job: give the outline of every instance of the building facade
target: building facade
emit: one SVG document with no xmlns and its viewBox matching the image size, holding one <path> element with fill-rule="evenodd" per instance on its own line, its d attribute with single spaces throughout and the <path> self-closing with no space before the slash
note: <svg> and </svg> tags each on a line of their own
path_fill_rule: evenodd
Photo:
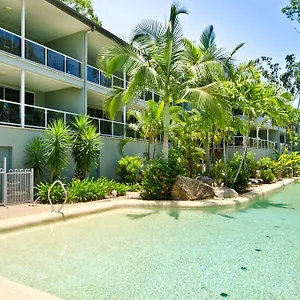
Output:
<svg viewBox="0 0 300 300">
<path fill-rule="evenodd" d="M 111 33 L 79 14 L 59 0 L 0 0 L 0 169 L 3 156 L 7 158 L 8 168 L 24 168 L 24 148 L 27 142 L 35 136 L 39 136 L 51 121 L 56 118 L 63 118 L 66 123 L 71 122 L 76 114 L 89 114 L 103 137 L 103 146 L 100 167 L 92 173 L 99 176 L 105 175 L 111 178 L 116 178 L 115 169 L 120 156 L 118 149 L 120 138 L 136 135 L 128 127 L 126 123 L 126 106 L 118 112 L 115 121 L 108 120 L 103 113 L 103 101 L 112 91 L 114 87 L 126 88 L 127 81 L 125 71 L 107 78 L 103 72 L 97 68 L 96 62 L 99 52 L 104 48 L 123 41 Z M 249 147 L 260 156 L 267 156 L 272 154 L 275 149 L 280 150 L 280 145 L 286 143 L 286 134 L 284 128 L 274 128 L 270 123 L 258 122 L 254 124 L 249 141 Z M 144 143 L 136 141 L 128 144 L 124 150 L 125 154 L 131 155 L 144 153 Z M 242 149 L 245 144 L 245 138 L 238 136 L 233 139 L 232 152 Z M 131 107 L 144 107 L 145 94 L 143 99 L 138 99 Z M 71 177 L 74 173 L 74 168 L 70 164 L 66 176 Z M 157 100 L 158 96 L 151 92 L 145 97 Z"/>
</svg>

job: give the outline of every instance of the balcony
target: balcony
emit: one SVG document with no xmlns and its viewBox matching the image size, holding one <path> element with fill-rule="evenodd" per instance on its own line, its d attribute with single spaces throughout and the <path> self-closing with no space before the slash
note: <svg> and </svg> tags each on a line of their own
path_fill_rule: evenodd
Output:
<svg viewBox="0 0 300 300">
<path fill-rule="evenodd" d="M 110 88 L 124 88 L 124 79 L 121 78 L 114 75 L 113 75 L 109 78 L 105 76 L 103 71 L 92 66 L 88 65 L 87 70 L 87 81 L 94 84 L 105 87 Z"/>
<path fill-rule="evenodd" d="M 256 138 L 248 137 L 247 147 L 249 148 L 264 149 L 277 150 L 277 143 L 274 141 L 269 141 L 258 138 L 259 139 Z M 244 147 L 244 142 L 243 136 L 234 136 L 232 142 L 229 143 L 229 147 L 232 148 L 237 148 Z"/>
<path fill-rule="evenodd" d="M 77 114 L 41 107 L 30 105 L 25 105 L 25 127 L 28 128 L 45 129 L 53 120 L 58 119 L 63 119 L 65 123 L 71 127 L 74 120 L 74 118 Z M 121 138 L 125 137 L 128 131 L 128 136 L 133 137 L 138 137 L 137 133 L 136 133 L 127 126 L 120 122 L 97 118 L 91 117 L 91 119 L 96 127 L 98 132 L 103 136 L 107 136 L 112 137 Z M 21 107 L 20 103 L 3 100 L 0 100 L 0 125 L 14 126 L 21 127 Z"/>
<path fill-rule="evenodd" d="M 28 39 L 25 39 L 25 59 L 38 64 L 57 71 L 73 76 L 77 78 L 81 78 L 81 62 L 73 58 L 63 54 L 55 50 L 46 47 Z M 0 28 L 0 50 L 17 56 L 21 57 L 21 37 L 6 30 Z"/>
</svg>

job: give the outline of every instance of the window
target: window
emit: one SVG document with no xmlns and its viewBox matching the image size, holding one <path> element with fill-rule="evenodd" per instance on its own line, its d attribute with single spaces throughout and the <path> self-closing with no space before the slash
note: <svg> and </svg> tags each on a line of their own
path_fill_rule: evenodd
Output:
<svg viewBox="0 0 300 300">
<path fill-rule="evenodd" d="M 0 86 L 0 100 L 6 100 L 12 102 L 20 103 L 20 90 L 10 88 L 2 86 Z M 30 105 L 34 105 L 35 103 L 35 94 L 30 92 L 25 92 L 25 104 Z"/>
<path fill-rule="evenodd" d="M 29 92 L 25 92 L 25 104 L 30 105 L 34 105 L 34 94 Z"/>
<path fill-rule="evenodd" d="M 19 90 L 17 90 L 9 88 L 5 88 L 5 100 L 18 103 L 20 102 L 20 95 Z"/>
<path fill-rule="evenodd" d="M 98 109 L 90 107 L 88 107 L 87 111 L 90 116 L 95 118 L 104 119 L 108 119 L 105 116 L 105 115 L 102 109 Z"/>
</svg>

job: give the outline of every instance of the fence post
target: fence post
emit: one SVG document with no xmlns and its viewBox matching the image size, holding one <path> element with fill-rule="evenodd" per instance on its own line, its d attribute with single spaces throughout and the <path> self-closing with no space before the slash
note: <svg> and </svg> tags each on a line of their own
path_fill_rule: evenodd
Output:
<svg viewBox="0 0 300 300">
<path fill-rule="evenodd" d="M 32 168 L 30 172 L 30 203 L 34 202 L 33 201 L 34 193 L 34 169 Z"/>
<path fill-rule="evenodd" d="M 6 157 L 4 158 L 3 171 L 4 169 L 3 176 L 3 180 L 2 184 L 3 192 L 3 200 L 4 206 L 7 206 L 8 203 L 7 198 L 7 171 L 6 167 L 7 169 L 6 162 Z"/>
</svg>

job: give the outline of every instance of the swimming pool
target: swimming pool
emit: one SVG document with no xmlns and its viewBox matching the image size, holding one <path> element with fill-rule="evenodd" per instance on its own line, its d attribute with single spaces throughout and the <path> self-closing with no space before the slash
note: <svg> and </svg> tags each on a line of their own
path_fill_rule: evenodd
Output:
<svg viewBox="0 0 300 300">
<path fill-rule="evenodd" d="M 300 184 L 296 184 L 264 201 L 253 202 L 249 208 L 240 210 L 228 209 L 182 210 L 120 210 L 38 227 L 4 235 L 0 239 L 0 275 L 9 279 L 41 290 L 65 299 L 219 299 L 226 297 L 233 299 L 299 299 L 300 291 Z"/>
</svg>

